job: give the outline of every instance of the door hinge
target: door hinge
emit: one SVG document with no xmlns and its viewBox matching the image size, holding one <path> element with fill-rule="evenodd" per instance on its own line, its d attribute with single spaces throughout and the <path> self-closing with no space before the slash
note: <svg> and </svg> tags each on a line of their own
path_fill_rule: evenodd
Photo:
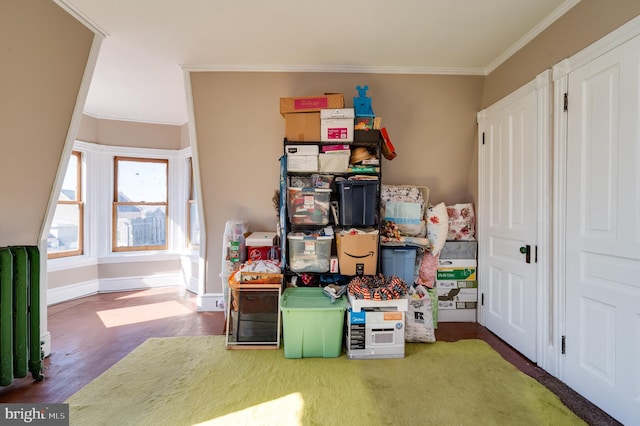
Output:
<svg viewBox="0 0 640 426">
<path fill-rule="evenodd" d="M 561 338 L 561 354 L 566 354 L 566 336 L 563 335 Z"/>
<path fill-rule="evenodd" d="M 484 306 L 484 293 L 481 293 L 481 306 Z"/>
<path fill-rule="evenodd" d="M 485 143 L 485 132 L 482 132 L 482 145 L 486 144 Z"/>
<path fill-rule="evenodd" d="M 564 96 L 564 102 L 563 109 L 564 111 L 568 111 L 568 93 L 565 93 Z"/>
</svg>

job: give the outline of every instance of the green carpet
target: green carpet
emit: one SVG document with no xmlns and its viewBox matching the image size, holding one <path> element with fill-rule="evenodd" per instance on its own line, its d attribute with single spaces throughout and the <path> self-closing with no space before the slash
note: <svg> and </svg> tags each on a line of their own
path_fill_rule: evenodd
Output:
<svg viewBox="0 0 640 426">
<path fill-rule="evenodd" d="M 269 425 L 565 425 L 584 424 L 553 393 L 506 361 L 485 342 L 478 340 L 464 340 L 453 343 L 407 344 L 404 359 L 352 360 L 346 357 L 286 359 L 283 350 L 226 350 L 223 336 L 152 338 L 67 400 L 70 405 L 71 425 L 190 425 L 194 424 Z"/>
</svg>

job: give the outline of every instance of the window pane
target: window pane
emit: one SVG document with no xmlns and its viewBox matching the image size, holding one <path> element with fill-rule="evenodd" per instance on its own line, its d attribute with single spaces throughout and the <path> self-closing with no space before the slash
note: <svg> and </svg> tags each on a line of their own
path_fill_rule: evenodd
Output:
<svg viewBox="0 0 640 426">
<path fill-rule="evenodd" d="M 200 230 L 198 214 L 197 209 L 197 204 L 192 202 L 189 206 L 189 241 L 192 246 L 198 246 L 200 243 Z"/>
<path fill-rule="evenodd" d="M 67 251 L 75 251 L 79 249 L 80 209 L 79 205 L 57 204 L 53 220 L 48 237 L 48 253 L 55 253 Z"/>
<path fill-rule="evenodd" d="M 79 194 L 77 194 L 78 188 L 79 187 L 78 182 L 78 155 L 71 155 L 66 172 L 59 197 L 59 200 L 66 201 L 75 201 L 79 200 Z"/>
<path fill-rule="evenodd" d="M 118 201 L 125 202 L 131 201 L 138 202 L 167 202 L 167 163 L 165 162 L 118 160 L 118 174 L 117 178 L 118 190 Z"/>
<path fill-rule="evenodd" d="M 163 246 L 166 244 L 166 206 L 132 205 L 121 206 L 117 206 L 116 228 L 117 226 L 116 247 L 130 247 Z"/>
</svg>

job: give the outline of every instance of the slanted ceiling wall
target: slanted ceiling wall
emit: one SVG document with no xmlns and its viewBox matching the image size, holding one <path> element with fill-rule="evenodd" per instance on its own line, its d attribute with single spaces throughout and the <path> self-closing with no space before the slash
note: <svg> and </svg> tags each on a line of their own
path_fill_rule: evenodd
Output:
<svg viewBox="0 0 640 426">
<path fill-rule="evenodd" d="M 94 34 L 50 0 L 22 0 L 18 1 L 3 1 L 0 10 L 0 144 L 2 151 L 0 155 L 0 246 L 13 245 L 36 245 L 45 216 L 48 202 L 69 128 L 73 111 L 91 48 Z"/>
</svg>

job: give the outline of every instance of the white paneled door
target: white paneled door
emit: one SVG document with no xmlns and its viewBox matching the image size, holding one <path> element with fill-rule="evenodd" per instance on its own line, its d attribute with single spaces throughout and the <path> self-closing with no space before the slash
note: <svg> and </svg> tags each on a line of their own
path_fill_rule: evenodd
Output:
<svg viewBox="0 0 640 426">
<path fill-rule="evenodd" d="M 479 248 L 479 286 L 481 293 L 481 323 L 532 361 L 536 361 L 537 317 L 536 259 L 537 205 L 537 146 L 538 138 L 535 81 L 506 98 L 478 115 L 480 140 L 479 157 L 480 181 L 478 210 L 479 224 L 478 230 Z"/>
<path fill-rule="evenodd" d="M 565 227 L 566 343 L 563 380 L 570 386 L 625 424 L 638 424 L 640 417 L 640 107 L 640 35 L 568 73 L 567 143 L 566 148 L 566 208 Z"/>
</svg>

